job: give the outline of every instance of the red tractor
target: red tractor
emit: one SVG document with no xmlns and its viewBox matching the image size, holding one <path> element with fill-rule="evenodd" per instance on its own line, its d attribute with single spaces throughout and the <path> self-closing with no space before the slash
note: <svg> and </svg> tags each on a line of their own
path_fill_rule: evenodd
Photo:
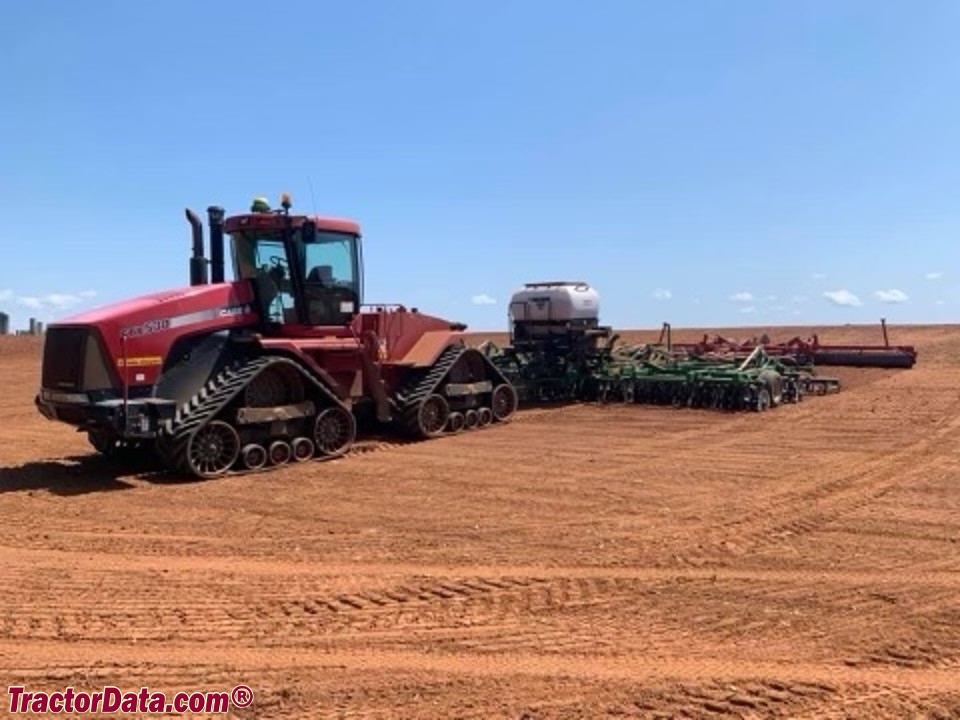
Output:
<svg viewBox="0 0 960 720">
<path fill-rule="evenodd" d="M 40 390 L 35 401 L 42 415 L 86 432 L 93 447 L 106 455 L 123 448 L 153 448 L 168 468 L 203 478 L 346 454 L 361 430 L 383 428 L 414 438 L 428 438 L 507 420 L 517 409 L 517 391 L 482 352 L 464 343 L 465 326 L 397 305 L 363 305 L 361 228 L 352 221 L 291 215 L 289 198 L 285 193 L 278 211 L 258 197 L 249 213 L 226 217 L 222 208 L 209 207 L 210 259 L 204 256 L 203 226 L 196 214 L 187 209 L 193 240 L 189 287 L 151 294 L 81 314 L 47 326 Z M 224 235 L 230 238 L 235 281 L 224 281 Z"/>
</svg>

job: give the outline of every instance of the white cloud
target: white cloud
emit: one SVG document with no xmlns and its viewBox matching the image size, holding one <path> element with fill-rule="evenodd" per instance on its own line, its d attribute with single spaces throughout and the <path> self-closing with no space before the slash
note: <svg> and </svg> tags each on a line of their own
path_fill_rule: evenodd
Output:
<svg viewBox="0 0 960 720">
<path fill-rule="evenodd" d="M 862 301 L 856 295 L 845 289 L 823 292 L 823 297 L 840 306 L 857 307 L 862 306 Z"/>
<path fill-rule="evenodd" d="M 17 304 L 30 308 L 39 310 L 42 306 L 40 298 L 29 296 L 19 296 L 15 298 Z"/>
<path fill-rule="evenodd" d="M 658 300 L 669 300 L 672 296 L 672 292 L 667 289 L 657 288 L 653 293 L 653 297 Z"/>
<path fill-rule="evenodd" d="M 941 299 L 942 300 L 939 300 L 935 301 L 935 304 L 939 306 L 945 305 L 945 301 Z"/>
<path fill-rule="evenodd" d="M 783 311 L 787 308 L 786 307 L 782 305 L 774 305 L 770 307 L 770 311 L 779 312 Z"/>
<path fill-rule="evenodd" d="M 81 303 L 84 299 L 78 295 L 58 293 L 53 293 L 42 297 L 41 302 L 56 309 L 64 309 Z"/>
<path fill-rule="evenodd" d="M 749 306 L 745 307 L 742 307 L 740 310 L 741 313 L 751 313 L 755 312 L 755 307 L 753 306 Z"/>
<path fill-rule="evenodd" d="M 486 294 L 482 294 L 474 295 L 471 299 L 472 303 L 478 305 L 492 305 L 496 303 L 496 300 L 492 297 Z"/>
<path fill-rule="evenodd" d="M 749 292 L 744 291 L 740 291 L 730 296 L 730 301 L 736 302 L 747 303 L 753 301 L 753 295 Z"/>
<path fill-rule="evenodd" d="M 937 280 L 943 276 L 943 272 L 938 271 L 934 272 L 930 272 L 925 275 L 926 279 L 931 280 Z"/>
<path fill-rule="evenodd" d="M 697 305 L 701 304 L 701 300 L 698 298 L 694 298 L 691 302 L 692 304 Z"/>
<path fill-rule="evenodd" d="M 767 302 L 774 302 L 778 299 L 776 295 L 768 295 L 764 297 L 764 301 Z"/>
<path fill-rule="evenodd" d="M 902 291 L 898 289 L 890 289 L 888 290 L 881 290 L 874 293 L 875 297 L 881 301 L 887 303 L 900 303 L 908 301 L 908 296 Z"/>
<path fill-rule="evenodd" d="M 810 299 L 806 296 L 801 295 L 797 295 L 792 297 L 792 299 L 794 303 L 804 303 L 808 301 Z"/>
<path fill-rule="evenodd" d="M 822 273 L 815 273 L 811 276 L 813 280 L 817 281 L 821 281 L 825 279 L 826 279 L 826 275 Z"/>
<path fill-rule="evenodd" d="M 78 295 L 59 293 L 52 293 L 40 297 L 32 296 L 19 296 L 15 299 L 17 303 L 34 309 L 43 309 L 64 310 L 79 304 L 83 302 L 83 298 Z"/>
<path fill-rule="evenodd" d="M 17 305 L 37 311 L 63 311 L 82 304 L 91 298 L 96 296 L 96 291 L 88 290 L 75 294 L 54 292 L 44 295 L 20 295 L 11 290 L 0 290 L 0 302 L 12 302 Z"/>
</svg>

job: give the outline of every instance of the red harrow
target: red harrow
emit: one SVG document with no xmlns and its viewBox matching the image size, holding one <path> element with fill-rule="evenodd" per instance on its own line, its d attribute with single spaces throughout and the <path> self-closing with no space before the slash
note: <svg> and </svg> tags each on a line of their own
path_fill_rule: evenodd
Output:
<svg viewBox="0 0 960 720">
<path fill-rule="evenodd" d="M 890 345 L 885 320 L 881 319 L 884 345 L 826 345 L 820 343 L 817 334 L 806 340 L 799 337 L 777 344 L 769 343 L 767 336 L 739 342 L 716 335 L 712 340 L 706 334 L 699 343 L 672 343 L 670 337 L 671 325 L 664 323 L 658 344 L 665 345 L 675 351 L 684 351 L 692 355 L 703 355 L 713 353 L 748 353 L 762 345 L 767 356 L 791 359 L 799 366 L 837 366 L 899 368 L 912 368 L 916 361 L 918 351 L 912 346 Z"/>
</svg>

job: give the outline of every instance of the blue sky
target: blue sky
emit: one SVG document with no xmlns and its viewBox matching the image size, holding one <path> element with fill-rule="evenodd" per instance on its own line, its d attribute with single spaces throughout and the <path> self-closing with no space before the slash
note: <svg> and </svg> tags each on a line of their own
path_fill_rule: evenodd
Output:
<svg viewBox="0 0 960 720">
<path fill-rule="evenodd" d="M 960 4 L 953 2 L 643 2 L 639 0 L 482 2 L 227 2 L 36 2 L 11 4 L 0 27 L 0 132 L 0 209 L 3 213 L 0 306 L 22 327 L 31 314 L 49 321 L 75 310 L 187 283 L 189 235 L 182 208 L 221 204 L 231 212 L 244 211 L 253 196 L 292 192 L 296 209 L 356 218 L 364 227 L 367 299 L 372 302 L 400 302 L 466 322 L 474 329 L 505 329 L 508 295 L 527 280 L 586 279 L 601 293 L 602 320 L 615 326 L 785 324 L 891 321 L 953 322 L 960 307 L 957 240 L 960 234 L 960 97 L 956 92 Z"/>
</svg>

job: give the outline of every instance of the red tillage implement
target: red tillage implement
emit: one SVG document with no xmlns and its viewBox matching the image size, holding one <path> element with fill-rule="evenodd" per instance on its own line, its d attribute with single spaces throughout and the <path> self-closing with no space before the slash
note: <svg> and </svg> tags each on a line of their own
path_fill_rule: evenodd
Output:
<svg viewBox="0 0 960 720">
<path fill-rule="evenodd" d="M 691 354 L 726 352 L 749 352 L 759 345 L 763 346 L 766 353 L 771 356 L 792 358 L 799 365 L 869 367 L 892 368 L 912 368 L 916 362 L 917 352 L 913 346 L 903 345 L 890 345 L 885 320 L 881 319 L 884 345 L 821 344 L 816 333 L 806 340 L 796 337 L 786 342 L 778 343 L 763 342 L 766 338 L 755 339 L 740 342 L 724 338 L 718 335 L 711 339 L 706 335 L 698 343 L 671 343 L 669 339 L 670 329 L 667 324 L 661 333 L 660 344 L 665 341 L 673 350 L 683 350 Z"/>
</svg>

